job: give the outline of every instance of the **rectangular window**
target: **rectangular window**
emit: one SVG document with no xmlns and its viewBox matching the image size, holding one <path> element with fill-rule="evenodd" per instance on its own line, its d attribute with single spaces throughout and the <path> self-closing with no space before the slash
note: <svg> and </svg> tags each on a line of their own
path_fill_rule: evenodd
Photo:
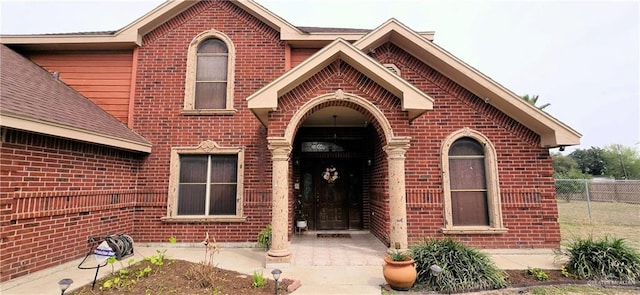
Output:
<svg viewBox="0 0 640 295">
<path fill-rule="evenodd" d="M 237 191 L 238 159 L 237 155 L 188 155 L 182 154 L 180 157 L 180 167 L 178 189 L 178 194 L 177 211 L 178 215 L 202 215 L 206 216 L 215 215 L 235 215 L 237 203 Z"/>
</svg>

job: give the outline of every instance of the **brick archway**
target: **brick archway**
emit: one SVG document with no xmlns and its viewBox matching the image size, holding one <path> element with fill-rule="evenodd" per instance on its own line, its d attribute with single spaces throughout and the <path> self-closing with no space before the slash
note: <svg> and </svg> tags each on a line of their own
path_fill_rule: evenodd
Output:
<svg viewBox="0 0 640 295">
<path fill-rule="evenodd" d="M 368 113 L 367 115 L 372 116 L 372 124 L 377 124 L 378 132 L 382 133 L 386 144 L 390 143 L 395 138 L 391 125 L 380 109 L 368 100 L 354 94 L 346 93 L 340 89 L 333 93 L 324 94 L 310 100 L 301 107 L 298 110 L 291 119 L 285 130 L 284 135 L 285 140 L 290 143 L 293 143 L 296 131 L 302 123 L 313 111 L 317 107 L 325 103 L 334 101 L 338 102 L 342 101 L 346 101 L 355 105 L 361 108 Z"/>
<path fill-rule="evenodd" d="M 283 137 L 268 137 L 269 148 L 272 152 L 273 167 L 272 176 L 273 199 L 272 204 L 272 248 L 267 254 L 266 266 L 272 266 L 291 262 L 291 252 L 288 247 L 287 239 L 288 233 L 288 212 L 287 201 L 289 197 L 289 159 L 295 134 L 301 124 L 316 108 L 328 103 L 346 101 L 364 110 L 373 119 L 371 123 L 377 125 L 378 131 L 382 134 L 384 151 L 387 155 L 388 163 L 388 173 L 387 177 L 389 200 L 389 241 L 391 248 L 405 251 L 408 247 L 406 212 L 405 163 L 405 156 L 410 144 L 411 137 L 396 137 L 390 123 L 382 111 L 369 101 L 359 96 L 338 90 L 334 93 L 324 94 L 310 100 L 297 110 L 287 125 Z"/>
</svg>

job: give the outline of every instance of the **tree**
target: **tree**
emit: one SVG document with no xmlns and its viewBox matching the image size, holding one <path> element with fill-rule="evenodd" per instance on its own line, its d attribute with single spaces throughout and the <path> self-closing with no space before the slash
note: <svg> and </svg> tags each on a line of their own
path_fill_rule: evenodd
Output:
<svg viewBox="0 0 640 295">
<path fill-rule="evenodd" d="M 568 174 L 571 170 L 581 171 L 576 161 L 571 157 L 562 155 L 561 153 L 555 153 L 551 155 L 552 157 L 554 172 L 555 175 L 562 174 Z"/>
<path fill-rule="evenodd" d="M 553 165 L 554 169 L 554 179 L 556 179 L 556 194 L 567 201 L 570 201 L 573 195 L 576 194 L 584 193 L 585 190 L 584 179 L 590 179 L 591 175 L 582 173 L 579 168 L 575 160 L 569 156 L 565 156 L 560 153 L 552 154 Z"/>
<path fill-rule="evenodd" d="M 591 146 L 588 150 L 581 149 L 577 149 L 568 155 L 574 159 L 581 171 L 584 173 L 596 176 L 603 175 L 605 171 L 606 167 L 606 163 L 603 154 L 603 149 Z"/>
<path fill-rule="evenodd" d="M 603 158 L 606 163 L 606 167 L 605 174 L 613 177 L 617 179 L 640 179 L 640 156 L 636 150 L 636 149 L 630 147 L 626 147 L 619 144 L 606 145 L 602 154 Z"/>
<path fill-rule="evenodd" d="M 521 98 L 530 104 L 536 107 L 540 110 L 543 110 L 551 105 L 550 103 L 547 103 L 540 106 L 536 106 L 539 97 L 538 95 L 534 95 L 530 96 L 527 94 L 521 97 Z"/>
</svg>

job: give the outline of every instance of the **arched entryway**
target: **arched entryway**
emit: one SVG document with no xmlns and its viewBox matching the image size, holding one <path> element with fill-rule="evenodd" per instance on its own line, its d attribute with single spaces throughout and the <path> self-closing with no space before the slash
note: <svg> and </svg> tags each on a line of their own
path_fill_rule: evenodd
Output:
<svg viewBox="0 0 640 295">
<path fill-rule="evenodd" d="M 283 137 L 268 137 L 273 163 L 272 248 L 267 255 L 267 264 L 274 265 L 290 261 L 291 252 L 288 248 L 288 235 L 292 228 L 294 219 L 289 214 L 289 207 L 297 197 L 306 197 L 307 213 L 313 220 L 314 229 L 345 229 L 368 228 L 379 238 L 387 241 L 392 249 L 407 249 L 406 211 L 404 161 L 410 138 L 394 136 L 391 126 L 381 110 L 364 98 L 339 90 L 334 93 L 326 94 L 307 101 L 294 115 L 287 125 Z M 361 121 L 350 125 L 342 124 L 338 126 L 338 118 L 344 116 Z M 334 183 L 328 182 L 337 170 L 339 180 Z M 321 121 L 322 126 L 313 127 L 315 120 Z M 323 173 L 329 168 L 328 179 Z M 377 203 L 374 198 L 384 200 Z M 338 185 L 340 179 L 345 181 Z"/>
<path fill-rule="evenodd" d="M 369 119 L 359 112 L 346 106 L 325 106 L 312 114 L 303 121 L 297 132 L 293 142 L 292 156 L 293 206 L 293 224 L 299 220 L 306 220 L 310 230 L 358 230 L 370 228 L 370 196 L 372 175 L 375 168 L 376 151 L 381 151 L 379 140 L 374 127 L 369 123 Z"/>
</svg>

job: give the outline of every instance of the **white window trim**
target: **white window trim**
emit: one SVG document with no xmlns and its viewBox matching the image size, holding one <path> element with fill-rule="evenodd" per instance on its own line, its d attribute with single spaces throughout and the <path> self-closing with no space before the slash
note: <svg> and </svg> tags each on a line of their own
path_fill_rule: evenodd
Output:
<svg viewBox="0 0 640 295">
<path fill-rule="evenodd" d="M 501 207 L 501 201 L 498 178 L 497 159 L 494 146 L 488 138 L 478 131 L 465 127 L 449 135 L 444 141 L 441 150 L 443 189 L 443 202 L 445 222 L 442 232 L 446 234 L 498 234 L 507 232 L 508 229 L 503 226 Z M 468 137 L 473 139 L 482 145 L 484 153 L 487 187 L 489 226 L 453 226 L 451 191 L 449 171 L 449 151 L 451 146 L 454 142 L 463 137 Z"/>
<path fill-rule="evenodd" d="M 182 111 L 183 115 L 231 115 L 235 113 L 234 104 L 234 88 L 235 66 L 235 46 L 229 37 L 223 33 L 213 29 L 198 34 L 191 42 L 188 49 L 186 71 L 184 107 Z M 228 49 L 227 82 L 226 105 L 225 109 L 195 109 L 195 96 L 197 65 L 197 51 L 200 44 L 204 41 L 209 39 L 218 39 L 225 43 Z"/>
<path fill-rule="evenodd" d="M 167 212 L 167 216 L 163 218 L 163 221 L 172 222 L 243 222 L 247 219 L 243 215 L 244 169 L 244 148 L 240 147 L 221 147 L 214 141 L 209 140 L 201 142 L 197 147 L 174 147 L 171 149 L 170 164 L 170 173 L 168 197 Z M 238 160 L 237 175 L 236 215 L 215 215 L 211 216 L 199 215 L 177 215 L 178 193 L 180 169 L 180 154 L 189 155 L 237 155 Z"/>
</svg>

